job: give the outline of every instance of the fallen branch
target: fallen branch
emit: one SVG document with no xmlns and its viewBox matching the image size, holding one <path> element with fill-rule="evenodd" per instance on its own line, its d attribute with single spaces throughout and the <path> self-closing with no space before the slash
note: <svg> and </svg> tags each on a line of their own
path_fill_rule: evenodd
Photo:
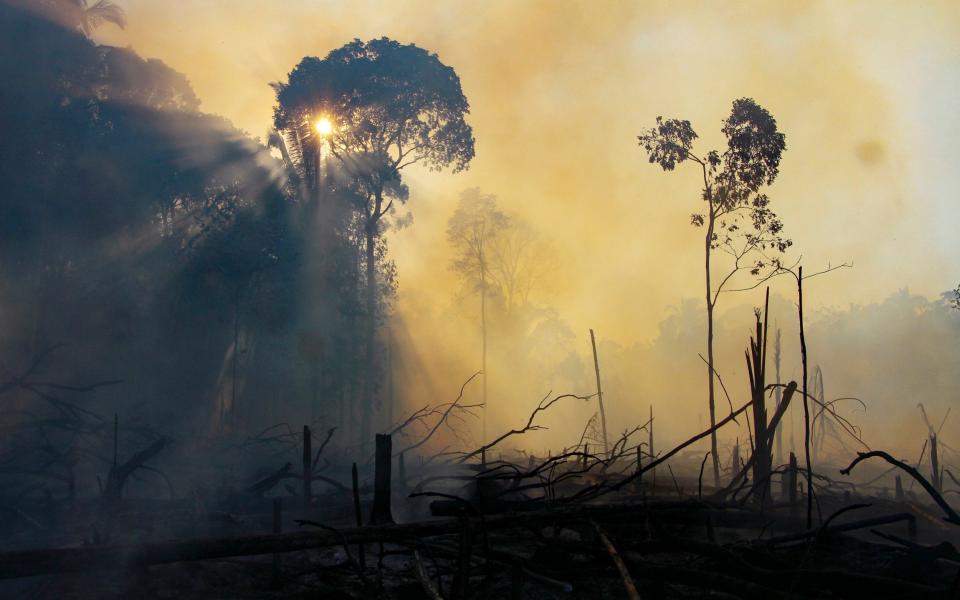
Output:
<svg viewBox="0 0 960 600">
<path fill-rule="evenodd" d="M 432 581 L 428 577 L 419 552 L 417 549 L 413 551 L 416 575 L 424 592 L 430 600 L 444 600 L 442 596 Z"/>
<path fill-rule="evenodd" d="M 344 543 L 359 544 L 398 542 L 460 532 L 463 524 L 459 519 L 433 519 L 420 522 L 337 529 L 336 533 L 326 530 L 145 543 L 137 545 L 93 546 L 0 552 L 0 580 L 54 573 L 83 572 L 94 570 L 120 570 L 159 564 L 300 551 L 316 548 L 338 546 Z M 632 503 L 569 507 L 514 514 L 486 516 L 483 525 L 488 531 L 524 527 L 539 523 L 546 524 L 565 519 L 610 519 L 641 518 L 647 511 L 680 510 L 686 515 L 691 509 L 708 508 L 704 503 L 681 502 L 664 502 L 639 505 Z M 470 528 L 480 531 L 480 519 L 469 519 Z"/>
<path fill-rule="evenodd" d="M 520 429 L 513 429 L 503 434 L 488 444 L 482 446 L 460 457 L 456 462 L 461 463 L 465 462 L 471 458 L 485 453 L 498 444 L 507 438 L 513 435 L 519 435 L 531 431 L 537 431 L 545 428 L 538 425 L 533 425 L 538 413 L 545 411 L 562 399 L 573 398 L 586 401 L 591 399 L 596 395 L 582 396 L 571 394 L 563 394 L 555 397 L 547 402 L 550 393 L 548 393 L 540 402 L 530 415 L 525 426 Z"/>
<path fill-rule="evenodd" d="M 908 474 L 921 485 L 944 512 L 948 516 L 944 517 L 946 521 L 956 525 L 960 525 L 960 515 L 948 504 L 940 493 L 914 468 L 894 458 L 884 451 L 859 452 L 858 455 L 848 467 L 840 471 L 842 475 L 849 475 L 852 469 L 862 461 L 874 457 L 879 457 L 904 471 Z"/>
<path fill-rule="evenodd" d="M 623 582 L 627 595 L 630 600 L 640 600 L 640 596 L 629 572 L 618 552 L 608 537 L 596 522 L 590 522 L 593 527 L 611 559 L 618 571 Z"/>
</svg>

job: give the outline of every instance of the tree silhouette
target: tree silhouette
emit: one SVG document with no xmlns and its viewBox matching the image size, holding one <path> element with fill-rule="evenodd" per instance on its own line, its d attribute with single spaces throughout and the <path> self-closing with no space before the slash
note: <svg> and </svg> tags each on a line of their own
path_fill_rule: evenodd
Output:
<svg viewBox="0 0 960 600">
<path fill-rule="evenodd" d="M 657 117 L 656 126 L 638 136 L 639 144 L 648 154 L 649 162 L 659 164 L 664 171 L 674 170 L 678 164 L 691 160 L 701 168 L 703 185 L 702 198 L 707 204 L 706 211 L 692 214 L 691 223 L 697 227 L 705 227 L 704 248 L 705 281 L 707 314 L 707 345 L 708 397 L 711 428 L 716 424 L 715 410 L 714 311 L 719 295 L 737 274 L 748 269 L 752 275 L 760 275 L 764 269 L 779 270 L 781 264 L 777 255 L 782 253 L 791 245 L 791 241 L 781 236 L 782 223 L 770 208 L 768 196 L 759 190 L 772 184 L 778 174 L 781 155 L 785 148 L 784 135 L 778 131 L 775 119 L 751 98 L 734 100 L 730 116 L 723 121 L 722 132 L 727 140 L 727 149 L 721 154 L 713 149 L 700 157 L 690 150 L 697 136 L 689 121 Z M 722 274 L 719 285 L 713 286 L 711 262 L 713 252 L 718 250 L 732 257 L 732 266 Z M 717 450 L 716 431 L 711 434 L 714 484 L 719 485 L 720 468 Z"/>
<path fill-rule="evenodd" d="M 494 239 L 510 225 L 508 217 L 497 208 L 495 195 L 482 194 L 478 188 L 471 188 L 462 192 L 456 209 L 448 222 L 447 235 L 455 253 L 451 267 L 476 287 L 479 292 L 481 301 L 481 369 L 483 373 L 482 398 L 483 402 L 482 435 L 486 441 L 486 425 L 488 378 L 487 365 L 487 303 L 490 279 L 490 248 Z"/>
<path fill-rule="evenodd" d="M 99 26 L 105 23 L 111 23 L 121 28 L 126 26 L 126 16 L 122 8 L 110 0 L 96 0 L 91 4 L 89 0 L 14 0 L 14 4 L 20 4 L 39 11 L 49 16 L 59 23 L 68 28 L 76 30 L 89 37 Z"/>
<path fill-rule="evenodd" d="M 470 109 L 455 71 L 436 56 L 412 44 L 404 45 L 384 37 L 366 42 L 355 40 L 329 53 L 325 58 L 305 57 L 289 75 L 287 81 L 273 85 L 278 95 L 273 124 L 288 143 L 288 155 L 300 165 L 300 173 L 308 180 L 319 181 L 319 161 L 317 157 L 323 145 L 312 140 L 318 120 L 325 117 L 332 125 L 328 141 L 329 148 L 353 188 L 352 201 L 364 239 L 363 268 L 365 273 L 366 335 L 366 363 L 373 368 L 378 315 L 376 254 L 379 239 L 383 231 L 382 219 L 399 203 L 405 203 L 409 196 L 399 173 L 407 166 L 418 163 L 434 170 L 452 168 L 455 173 L 466 168 L 474 155 L 473 133 L 465 118 Z M 369 437 L 369 416 L 373 399 L 373 377 L 366 377 L 364 417 L 361 436 Z"/>
<path fill-rule="evenodd" d="M 526 306 L 530 301 L 530 295 L 535 289 L 543 287 L 549 274 L 556 268 L 556 258 L 551 244 L 529 223 L 516 217 L 511 217 L 508 226 L 492 238 L 488 258 L 489 276 L 498 286 L 503 297 L 504 309 L 507 316 L 512 316 L 517 308 Z"/>
</svg>

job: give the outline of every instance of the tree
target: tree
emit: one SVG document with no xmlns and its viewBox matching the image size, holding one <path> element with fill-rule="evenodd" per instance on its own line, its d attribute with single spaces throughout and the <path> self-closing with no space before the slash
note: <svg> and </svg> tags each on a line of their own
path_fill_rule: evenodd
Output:
<svg viewBox="0 0 960 600">
<path fill-rule="evenodd" d="M 492 238 L 488 257 L 489 277 L 500 289 L 503 299 L 505 312 L 508 316 L 512 315 L 515 308 L 528 304 L 531 292 L 543 284 L 546 278 L 556 266 L 556 259 L 551 246 L 532 225 L 518 218 L 512 216 L 509 227 L 505 228 Z"/>
<path fill-rule="evenodd" d="M 330 122 L 328 145 L 353 189 L 353 207 L 359 217 L 364 239 L 363 269 L 365 273 L 366 337 L 366 366 L 373 371 L 378 313 L 376 256 L 378 243 L 384 229 L 382 221 L 396 203 L 405 203 L 409 196 L 400 174 L 405 167 L 418 163 L 436 171 L 450 167 L 455 173 L 467 168 L 474 155 L 474 134 L 465 119 L 470 109 L 455 71 L 436 56 L 412 44 L 404 45 L 385 37 L 365 42 L 355 40 L 329 53 L 325 58 L 307 57 L 289 74 L 287 82 L 275 84 L 278 103 L 275 109 L 275 128 L 288 140 L 292 140 L 290 158 L 299 162 L 301 174 L 318 182 L 320 143 L 308 141 L 315 133 L 314 126 L 322 117 Z M 364 438 L 368 437 L 369 418 L 373 397 L 373 377 L 367 376 L 365 382 Z"/>
<path fill-rule="evenodd" d="M 497 208 L 495 195 L 482 194 L 478 188 L 470 188 L 461 193 L 457 208 L 448 221 L 447 236 L 454 249 L 455 254 L 451 267 L 459 273 L 479 291 L 481 302 L 481 369 L 483 373 L 482 400 L 483 404 L 482 435 L 486 441 L 486 415 L 488 382 L 487 361 L 487 301 L 489 286 L 489 254 L 492 241 L 511 224 L 509 218 Z"/>
<path fill-rule="evenodd" d="M 29 8 L 34 8 L 52 17 L 56 22 L 89 36 L 101 25 L 105 23 L 111 23 L 121 28 L 126 26 L 126 15 L 120 7 L 110 0 L 96 0 L 91 4 L 89 0 L 16 0 L 17 3 L 23 4 Z"/>
<path fill-rule="evenodd" d="M 185 77 L 158 61 L 141 59 L 133 51 L 101 46 L 44 14 L 0 3 L 0 70 L 6 83 L 0 90 L 0 190 L 0 250 L 9 284 L 0 293 L 9 322 L 0 341 L 1 360 L 16 362 L 60 343 L 74 348 L 69 362 L 49 365 L 65 381 L 94 373 L 141 384 L 136 403 L 123 404 L 130 394 L 106 390 L 84 410 L 111 412 L 120 406 L 121 419 L 130 424 L 133 411 L 148 411 L 154 423 L 167 421 L 166 410 L 180 422 L 209 416 L 211 402 L 222 391 L 235 395 L 253 421 L 259 408 L 249 383 L 256 377 L 283 387 L 285 380 L 268 360 L 266 343 L 288 327 L 300 295 L 293 285 L 298 249 L 288 230 L 288 200 L 276 183 L 274 165 L 266 150 L 218 117 L 196 112 L 197 100 Z M 239 337 L 247 353 L 239 364 L 229 359 Z"/>
<path fill-rule="evenodd" d="M 781 236 L 782 223 L 769 207 L 770 199 L 761 189 L 772 184 L 778 174 L 781 156 L 785 148 L 784 134 L 778 131 L 775 119 L 751 98 L 734 100 L 730 116 L 723 121 L 722 132 L 727 140 L 727 149 L 721 154 L 714 149 L 699 157 L 690 150 L 697 136 L 689 121 L 657 117 L 656 126 L 638 135 L 639 145 L 648 153 L 649 162 L 659 164 L 664 171 L 671 171 L 680 163 L 691 161 L 700 167 L 703 181 L 702 198 L 707 204 L 706 211 L 692 214 L 691 223 L 697 227 L 705 227 L 704 244 L 705 291 L 707 315 L 707 353 L 709 413 L 711 427 L 716 425 L 714 382 L 716 372 L 714 358 L 714 311 L 719 295 L 737 274 L 746 269 L 756 276 L 766 269 L 779 270 L 781 263 L 776 255 L 784 252 L 793 242 Z M 732 257 L 732 266 L 722 274 L 719 285 L 713 286 L 711 259 L 717 249 Z M 716 431 L 711 434 L 714 481 L 718 486 L 720 475 Z"/>
</svg>

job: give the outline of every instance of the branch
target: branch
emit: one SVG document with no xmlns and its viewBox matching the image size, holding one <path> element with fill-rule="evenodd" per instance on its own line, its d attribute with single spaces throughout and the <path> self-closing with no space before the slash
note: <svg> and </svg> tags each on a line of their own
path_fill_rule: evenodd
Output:
<svg viewBox="0 0 960 600">
<path fill-rule="evenodd" d="M 462 398 L 466 386 L 475 378 L 483 372 L 478 370 L 466 380 L 462 385 L 459 394 L 455 400 L 447 409 L 438 421 L 426 436 L 418 442 L 404 449 L 401 453 L 405 453 L 415 449 L 426 443 L 434 434 L 446 420 L 448 416 Z"/>
<path fill-rule="evenodd" d="M 960 515 L 948 504 L 940 493 L 914 468 L 894 458 L 884 451 L 870 451 L 872 452 L 859 453 L 856 459 L 846 468 L 839 472 L 844 475 L 849 475 L 852 469 L 862 461 L 874 457 L 879 457 L 904 471 L 916 480 L 927 492 L 931 497 L 946 514 L 945 520 L 956 525 L 960 525 Z"/>
<path fill-rule="evenodd" d="M 526 424 L 522 429 L 513 429 L 503 434 L 491 442 L 463 456 L 455 462 L 462 463 L 471 458 L 485 452 L 510 436 L 522 434 L 528 431 L 534 431 L 543 429 L 543 427 L 538 425 L 533 424 L 537 414 L 546 410 L 561 399 L 570 398 L 575 398 L 581 400 L 589 400 L 596 396 L 596 394 L 592 394 L 588 396 L 581 396 L 573 394 L 565 394 L 557 396 L 547 402 L 548 394 L 540 402 L 530 415 Z"/>
</svg>

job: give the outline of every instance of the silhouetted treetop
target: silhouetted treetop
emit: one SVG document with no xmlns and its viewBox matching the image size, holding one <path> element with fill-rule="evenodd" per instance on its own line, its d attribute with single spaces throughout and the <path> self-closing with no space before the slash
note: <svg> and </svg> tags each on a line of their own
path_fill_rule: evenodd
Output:
<svg viewBox="0 0 960 600">
<path fill-rule="evenodd" d="M 724 121 L 722 131 L 727 139 L 728 146 L 723 155 L 724 170 L 719 179 L 722 187 L 731 195 L 745 195 L 756 192 L 762 185 L 771 185 L 778 174 L 781 156 L 786 147 L 784 134 L 778 131 L 776 121 L 768 111 L 749 98 L 742 98 L 734 101 L 730 116 Z M 735 201 L 742 198 L 738 196 Z"/>
<path fill-rule="evenodd" d="M 784 134 L 778 130 L 776 121 L 770 113 L 749 97 L 734 100 L 730 115 L 723 122 L 722 131 L 727 140 L 727 149 L 722 153 L 712 150 L 700 156 L 692 152 L 692 144 L 698 137 L 688 120 L 656 118 L 656 126 L 645 131 L 638 138 L 639 144 L 647 153 L 649 162 L 657 164 L 665 171 L 671 171 L 680 163 L 689 160 L 700 166 L 703 174 L 703 198 L 709 205 L 707 213 L 694 213 L 690 221 L 697 227 L 709 224 L 712 248 L 728 245 L 740 234 L 749 247 L 774 250 L 783 253 L 793 242 L 782 237 L 783 223 L 769 207 L 770 198 L 760 191 L 763 186 L 772 184 L 779 172 L 779 163 L 786 147 Z M 753 232 L 741 231 L 743 218 L 749 219 Z M 777 264 L 778 259 L 770 258 L 757 263 L 761 267 L 768 263 Z M 734 256 L 745 256 L 745 251 L 733 250 Z"/>
<path fill-rule="evenodd" d="M 103 99 L 132 103 L 158 110 L 173 110 L 191 112 L 199 110 L 200 102 L 185 75 L 173 69 L 159 59 L 143 59 L 131 50 L 101 45 L 98 49 L 102 55 L 103 65 L 102 82 L 98 95 Z"/>
<path fill-rule="evenodd" d="M 692 146 L 692 142 L 698 137 L 688 120 L 668 119 L 664 120 L 662 116 L 657 116 L 656 121 L 657 125 L 638 137 L 640 144 L 648 154 L 649 162 L 658 164 L 666 171 L 674 170 L 677 164 L 687 159 Z"/>
<path fill-rule="evenodd" d="M 452 167 L 456 172 L 465 169 L 474 155 L 474 141 L 471 128 L 464 119 L 470 108 L 454 69 L 443 64 L 436 55 L 412 44 L 404 45 L 385 37 L 365 42 L 355 40 L 329 53 L 326 58 L 307 57 L 289 74 L 287 82 L 276 84 L 278 104 L 275 110 L 275 126 L 282 131 L 309 124 L 322 115 L 334 122 L 333 148 L 349 152 L 387 155 L 390 168 L 397 169 L 419 161 L 434 169 Z"/>
</svg>

